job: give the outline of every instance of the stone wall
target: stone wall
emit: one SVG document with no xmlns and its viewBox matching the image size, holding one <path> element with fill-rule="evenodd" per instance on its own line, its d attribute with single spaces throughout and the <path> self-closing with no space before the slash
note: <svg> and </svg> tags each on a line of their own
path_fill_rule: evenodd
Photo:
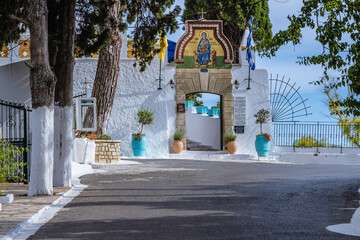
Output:
<svg viewBox="0 0 360 240">
<path fill-rule="evenodd" d="M 95 140 L 96 147 L 95 152 L 95 162 L 98 163 L 117 163 L 120 159 L 120 147 L 121 141 L 117 140 Z"/>
</svg>

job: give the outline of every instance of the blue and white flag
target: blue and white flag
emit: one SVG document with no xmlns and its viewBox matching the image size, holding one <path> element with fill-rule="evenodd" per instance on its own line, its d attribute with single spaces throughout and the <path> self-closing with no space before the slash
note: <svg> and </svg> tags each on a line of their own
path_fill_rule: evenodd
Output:
<svg viewBox="0 0 360 240">
<path fill-rule="evenodd" d="M 255 63 L 252 56 L 251 48 L 252 46 L 251 47 L 252 37 L 252 24 L 253 18 L 252 16 L 249 22 L 250 28 L 249 35 L 247 41 L 247 59 L 250 66 L 251 70 L 255 70 Z"/>
</svg>

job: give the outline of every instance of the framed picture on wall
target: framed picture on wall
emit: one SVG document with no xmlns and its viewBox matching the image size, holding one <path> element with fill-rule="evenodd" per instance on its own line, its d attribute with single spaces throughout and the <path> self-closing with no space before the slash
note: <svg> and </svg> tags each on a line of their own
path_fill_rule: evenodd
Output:
<svg viewBox="0 0 360 240">
<path fill-rule="evenodd" d="M 183 103 L 178 103 L 177 106 L 177 112 L 180 113 L 185 113 L 185 104 Z"/>
</svg>

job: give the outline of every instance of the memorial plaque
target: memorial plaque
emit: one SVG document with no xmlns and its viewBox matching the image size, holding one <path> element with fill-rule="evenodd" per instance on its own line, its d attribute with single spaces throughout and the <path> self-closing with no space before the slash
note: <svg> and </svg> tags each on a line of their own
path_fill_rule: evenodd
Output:
<svg viewBox="0 0 360 240">
<path fill-rule="evenodd" d="M 180 113 L 185 113 L 185 104 L 183 103 L 178 103 L 177 106 L 177 112 Z"/>
<path fill-rule="evenodd" d="M 234 97 L 234 102 L 233 100 L 234 106 L 234 124 L 237 126 L 245 126 L 246 124 L 246 97 Z"/>
<path fill-rule="evenodd" d="M 235 133 L 244 134 L 245 128 L 244 126 L 234 126 L 234 129 Z"/>
</svg>

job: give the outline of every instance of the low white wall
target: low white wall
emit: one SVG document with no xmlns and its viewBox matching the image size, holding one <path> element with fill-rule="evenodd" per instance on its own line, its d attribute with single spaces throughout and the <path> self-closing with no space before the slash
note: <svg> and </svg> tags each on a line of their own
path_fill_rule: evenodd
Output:
<svg viewBox="0 0 360 240">
<path fill-rule="evenodd" d="M 95 141 L 87 139 L 88 138 L 75 138 L 74 143 L 75 160 L 74 158 L 73 161 L 80 163 L 94 163 L 95 161 Z"/>
<path fill-rule="evenodd" d="M 186 108 L 186 125 L 187 139 L 197 142 L 201 143 L 203 145 L 210 146 L 215 149 L 220 149 L 220 118 L 214 118 L 195 113 L 191 113 L 192 109 L 190 108 Z"/>
<path fill-rule="evenodd" d="M 356 148 L 343 148 L 341 153 L 341 148 L 315 148 L 317 147 L 309 148 L 295 148 L 295 153 L 292 147 L 285 147 L 273 146 L 271 150 L 272 152 L 271 154 L 277 158 L 277 160 L 288 162 L 292 162 L 306 164 L 329 164 L 356 165 L 360 165 L 360 149 Z"/>
<path fill-rule="evenodd" d="M 360 154 L 360 148 L 334 148 L 318 147 L 320 148 L 314 147 L 309 147 L 305 148 L 305 147 L 300 148 L 300 147 L 295 148 L 295 152 L 293 147 L 272 146 L 272 152 L 280 154 L 284 153 L 307 153 L 314 154 L 318 153 L 325 154 L 342 154 L 340 153 L 347 154 Z"/>
</svg>

